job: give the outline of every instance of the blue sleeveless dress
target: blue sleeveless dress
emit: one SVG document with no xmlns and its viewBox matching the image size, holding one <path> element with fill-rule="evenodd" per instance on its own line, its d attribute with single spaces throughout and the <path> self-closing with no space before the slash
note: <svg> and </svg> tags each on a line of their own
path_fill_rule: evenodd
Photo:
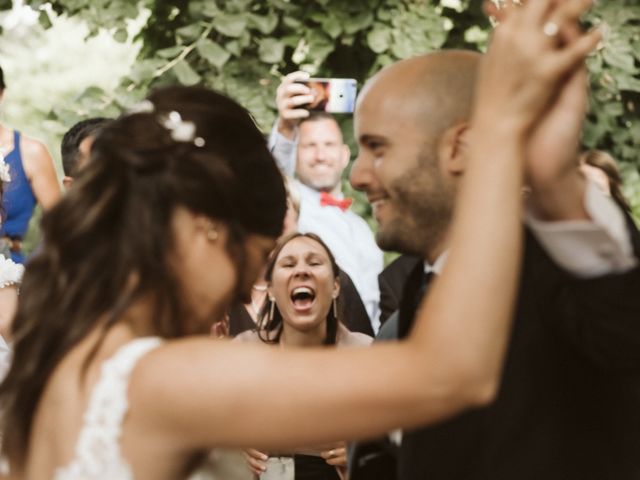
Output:
<svg viewBox="0 0 640 480">
<path fill-rule="evenodd" d="M 6 155 L 5 161 L 9 168 L 11 181 L 5 184 L 2 201 L 3 213 L 3 221 L 0 236 L 15 239 L 23 239 L 25 235 L 37 201 L 23 167 L 20 145 L 21 134 L 14 130 L 14 149 Z M 24 263 L 24 257 L 23 252 L 11 252 L 11 259 L 17 263 Z"/>
</svg>

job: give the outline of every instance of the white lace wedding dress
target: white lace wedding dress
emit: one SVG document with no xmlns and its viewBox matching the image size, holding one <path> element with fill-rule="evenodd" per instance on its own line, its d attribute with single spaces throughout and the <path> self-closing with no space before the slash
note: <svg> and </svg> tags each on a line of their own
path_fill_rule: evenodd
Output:
<svg viewBox="0 0 640 480">
<path fill-rule="evenodd" d="M 99 380 L 93 388 L 84 418 L 84 424 L 76 442 L 75 457 L 67 466 L 57 469 L 54 475 L 54 480 L 135 480 L 128 462 L 121 456 L 120 443 L 122 424 L 128 409 L 127 393 L 130 374 L 140 358 L 161 344 L 162 340 L 156 337 L 148 337 L 134 340 L 121 347 L 112 357 L 103 363 Z M 252 478 L 241 456 L 220 450 L 213 452 L 203 464 L 187 478 L 189 480 L 241 480 Z M 18 285 L 22 278 L 24 267 L 0 255 L 0 289 Z M 0 380 L 4 377 L 11 361 L 11 348 L 0 335 Z M 7 466 L 5 462 L 0 461 L 0 476 L 6 473 Z"/>
<path fill-rule="evenodd" d="M 56 470 L 53 480 L 134 480 L 134 475 L 128 463 L 122 456 L 120 449 L 120 439 L 123 421 L 128 409 L 127 395 L 129 378 L 136 364 L 144 355 L 160 345 L 162 340 L 156 337 L 147 337 L 134 340 L 124 345 L 109 359 L 103 363 L 99 380 L 93 388 L 84 418 L 84 424 L 77 440 L 74 460 L 66 466 Z M 236 474 L 229 476 L 222 472 L 226 467 L 219 465 L 213 453 L 198 469 L 189 475 L 188 480 L 226 480 L 230 478 L 238 478 Z M 243 464 L 243 478 L 252 478 L 247 476 L 248 470 Z"/>
</svg>

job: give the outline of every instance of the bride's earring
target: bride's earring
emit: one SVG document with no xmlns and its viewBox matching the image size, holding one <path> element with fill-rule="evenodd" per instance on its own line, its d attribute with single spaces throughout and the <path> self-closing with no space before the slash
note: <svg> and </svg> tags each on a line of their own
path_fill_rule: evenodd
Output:
<svg viewBox="0 0 640 480">
<path fill-rule="evenodd" d="M 212 226 L 207 230 L 206 235 L 208 241 L 212 243 L 214 243 L 218 240 L 219 236 L 219 234 L 217 230 Z"/>
</svg>

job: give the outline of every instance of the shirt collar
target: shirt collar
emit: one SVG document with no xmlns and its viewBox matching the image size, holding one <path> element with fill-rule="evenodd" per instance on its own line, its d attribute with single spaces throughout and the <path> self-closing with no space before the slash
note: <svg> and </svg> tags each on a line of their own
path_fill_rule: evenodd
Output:
<svg viewBox="0 0 640 480">
<path fill-rule="evenodd" d="M 309 196 L 313 196 L 319 199 L 320 195 L 320 191 L 312 188 L 302 183 L 300 180 L 296 179 L 296 185 L 301 195 Z M 344 199 L 344 193 L 340 192 L 335 195 L 331 194 L 336 198 L 341 200 Z"/>
<path fill-rule="evenodd" d="M 440 254 L 437 258 L 433 264 L 431 264 L 425 260 L 424 263 L 424 270 L 425 274 L 434 273 L 439 275 L 441 274 L 445 264 L 448 257 L 449 251 L 447 250 Z"/>
</svg>

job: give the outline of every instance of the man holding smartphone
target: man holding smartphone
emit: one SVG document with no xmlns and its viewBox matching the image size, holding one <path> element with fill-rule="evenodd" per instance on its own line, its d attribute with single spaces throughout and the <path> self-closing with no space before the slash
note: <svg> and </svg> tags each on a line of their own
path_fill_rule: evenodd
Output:
<svg viewBox="0 0 640 480">
<path fill-rule="evenodd" d="M 313 112 L 304 107 L 313 103 L 315 98 L 312 90 L 304 83 L 310 76 L 303 72 L 295 72 L 286 76 L 277 91 L 277 102 L 279 117 L 270 137 L 270 148 L 283 173 L 294 178 L 301 197 L 299 228 L 300 232 L 312 232 L 319 235 L 327 244 L 336 258 L 338 264 L 351 278 L 369 315 L 373 330 L 377 332 L 379 325 L 379 291 L 377 278 L 383 267 L 383 254 L 376 244 L 373 234 L 366 222 L 350 209 L 351 200 L 344 197 L 342 190 L 343 173 L 349 163 L 350 155 L 349 147 L 344 143 L 342 133 L 338 124 L 331 114 L 324 112 Z"/>
</svg>

